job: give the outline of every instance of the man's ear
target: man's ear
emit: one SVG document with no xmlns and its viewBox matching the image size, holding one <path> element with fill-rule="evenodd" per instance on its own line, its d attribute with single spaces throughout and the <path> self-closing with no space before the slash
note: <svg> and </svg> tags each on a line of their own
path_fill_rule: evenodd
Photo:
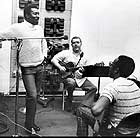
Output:
<svg viewBox="0 0 140 138">
<path fill-rule="evenodd" d="M 117 74 L 119 73 L 119 68 L 117 68 L 119 67 L 115 68 L 114 73 Z"/>
<path fill-rule="evenodd" d="M 27 19 L 29 18 L 29 15 L 27 13 L 24 18 Z"/>
</svg>

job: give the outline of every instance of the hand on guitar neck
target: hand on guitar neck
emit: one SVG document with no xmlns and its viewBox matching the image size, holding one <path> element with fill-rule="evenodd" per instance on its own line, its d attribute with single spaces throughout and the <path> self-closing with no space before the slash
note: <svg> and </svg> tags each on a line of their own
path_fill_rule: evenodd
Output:
<svg viewBox="0 0 140 138">
<path fill-rule="evenodd" d="M 102 62 L 94 64 L 94 66 L 104 66 L 105 65 L 103 61 Z"/>
</svg>

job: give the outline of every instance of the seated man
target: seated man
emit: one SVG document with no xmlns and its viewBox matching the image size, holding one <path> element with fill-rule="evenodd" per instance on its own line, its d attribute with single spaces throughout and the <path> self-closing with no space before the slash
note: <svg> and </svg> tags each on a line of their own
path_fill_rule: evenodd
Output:
<svg viewBox="0 0 140 138">
<path fill-rule="evenodd" d="M 83 90 L 87 92 L 85 98 L 85 99 L 83 102 L 83 104 L 88 105 L 90 104 L 90 100 L 93 100 L 89 98 L 94 96 L 96 94 L 97 88 L 94 84 L 85 77 L 82 77 L 83 73 L 78 70 L 74 71 L 69 70 L 72 69 L 73 67 L 73 69 L 77 67 L 81 67 L 80 69 L 82 70 L 82 66 L 88 65 L 87 64 L 87 60 L 81 49 L 82 43 L 81 38 L 77 37 L 73 37 L 71 41 L 72 50 L 64 50 L 60 52 L 53 57 L 51 61 L 60 71 L 61 74 L 64 81 L 64 84 L 68 92 L 67 105 L 67 111 L 72 111 L 72 104 L 73 96 L 73 92 L 75 88 L 75 87 L 79 87 L 83 89 Z M 87 100 L 88 99 L 88 102 Z"/>
<path fill-rule="evenodd" d="M 105 109 L 108 109 L 108 115 L 107 113 L 108 121 L 111 127 L 116 127 L 124 117 L 130 113 L 134 113 L 135 112 L 140 111 L 140 89 L 136 84 L 135 82 L 127 78 L 129 76 L 132 74 L 135 68 L 135 64 L 132 58 L 129 57 L 124 55 L 121 55 L 113 61 L 110 65 L 109 73 L 109 77 L 113 78 L 113 82 L 108 84 L 103 90 L 100 94 L 100 96 L 96 103 L 93 103 L 93 107 L 92 105 L 91 108 L 84 107 L 79 107 L 77 110 L 77 136 L 88 136 L 88 125 L 90 125 L 94 130 L 95 118 L 96 118 L 103 113 L 104 113 Z M 121 136 L 121 135 L 122 134 L 118 135 Z"/>
</svg>

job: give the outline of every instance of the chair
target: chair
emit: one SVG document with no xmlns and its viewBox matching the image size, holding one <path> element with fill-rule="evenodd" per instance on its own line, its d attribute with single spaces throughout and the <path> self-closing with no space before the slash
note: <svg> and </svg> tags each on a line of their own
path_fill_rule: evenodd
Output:
<svg viewBox="0 0 140 138">
<path fill-rule="evenodd" d="M 80 88 L 76 87 L 73 93 L 74 98 L 76 96 L 84 96 L 86 93 L 86 91 L 85 91 Z M 67 94 L 68 94 L 66 89 L 64 89 L 62 95 L 62 110 L 64 110 L 65 102 L 65 96 L 67 96 Z M 100 76 L 98 79 L 98 86 L 97 93 L 96 96 L 97 94 L 97 99 L 98 99 L 100 88 Z M 77 102 L 75 101 L 73 100 L 73 102 Z"/>
<path fill-rule="evenodd" d="M 115 132 L 117 136 L 118 132 L 120 133 L 118 134 L 125 135 L 129 135 L 127 136 L 132 135 L 136 136 L 136 135 L 140 129 L 140 113 L 133 113 L 126 116 L 126 117 L 122 119 L 122 120 L 116 128 L 116 132 Z"/>
<path fill-rule="evenodd" d="M 84 96 L 86 92 L 87 91 L 85 91 L 80 88 L 76 87 L 74 91 L 73 90 L 73 95 L 74 97 L 79 96 Z M 65 106 L 65 98 L 68 94 L 66 89 L 64 89 L 62 95 L 62 110 L 64 110 Z M 72 103 L 73 102 L 77 102 L 78 101 L 73 99 Z"/>
<path fill-rule="evenodd" d="M 99 132 L 101 136 L 107 136 L 108 134 L 115 137 L 122 136 L 136 136 L 140 129 L 140 112 L 136 112 L 138 113 L 133 113 L 129 114 L 125 117 L 123 118 L 121 122 L 120 122 L 116 128 L 112 127 L 114 128 L 108 129 L 110 128 L 105 128 L 105 129 L 107 133 L 102 134 Z M 103 132 L 104 131 L 102 127 L 101 129 L 102 129 L 101 131 Z M 106 124 L 105 126 L 107 127 Z M 103 124 L 102 125 L 103 127 Z"/>
</svg>

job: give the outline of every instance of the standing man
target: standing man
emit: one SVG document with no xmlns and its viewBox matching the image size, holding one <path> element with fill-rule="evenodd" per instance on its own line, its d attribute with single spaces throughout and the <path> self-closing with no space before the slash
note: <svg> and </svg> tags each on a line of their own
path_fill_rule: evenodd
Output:
<svg viewBox="0 0 140 138">
<path fill-rule="evenodd" d="M 136 112 L 140 111 L 140 89 L 135 82 L 128 78 L 133 72 L 135 68 L 135 64 L 133 59 L 130 57 L 123 55 L 121 55 L 112 62 L 110 62 L 109 77 L 113 79 L 113 82 L 108 84 L 105 88 L 101 91 L 99 99 L 89 108 L 85 107 L 81 107 L 77 109 L 77 136 L 88 136 L 88 125 L 89 125 L 94 129 L 95 122 L 95 118 L 97 118 L 106 111 L 104 115 L 105 119 L 108 120 L 108 125 L 110 126 L 110 130 L 115 130 L 112 128 L 116 128 L 123 118 L 128 115 Z M 124 130 L 124 132 L 128 132 L 125 135 L 118 133 L 117 136 L 136 136 L 135 129 L 130 129 L 128 130 Z M 111 131 L 107 134 L 104 135 L 106 136 L 112 136 Z"/>
<path fill-rule="evenodd" d="M 86 77 L 82 77 L 83 73 L 82 72 L 83 68 L 81 67 L 86 65 L 87 65 L 87 60 L 84 55 L 83 51 L 81 50 L 82 42 L 80 37 L 75 36 L 75 37 L 72 38 L 71 41 L 72 50 L 64 50 L 56 54 L 51 60 L 54 65 L 59 69 L 62 74 L 62 75 L 64 82 L 65 88 L 67 89 L 68 93 L 68 97 L 66 101 L 67 101 L 67 111 L 72 111 L 72 104 L 73 96 L 73 92 L 75 88 L 75 87 L 79 87 L 83 89 L 83 90 L 87 92 L 85 98 L 81 104 L 88 106 L 93 99 L 89 98 L 91 97 L 93 98 L 96 93 L 97 89 L 97 87 L 90 82 Z M 74 72 L 67 72 L 69 67 L 80 67 L 80 68 L 73 73 Z"/>
<path fill-rule="evenodd" d="M 47 55 L 47 44 L 45 39 L 23 39 L 22 44 L 22 46 L 19 55 L 19 63 L 21 68 L 23 81 L 26 91 L 26 110 L 25 127 L 30 131 L 39 131 L 40 129 L 35 123 L 36 104 L 37 102 L 37 93 L 40 89 L 40 84 L 41 80 L 40 71 L 42 70 L 43 66 L 42 64 L 44 60 Z M 24 7 L 24 22 L 20 23 L 16 23 L 12 25 L 7 29 L 4 31 L 0 33 L 0 38 L 12 38 L 10 37 L 19 38 L 17 37 L 26 38 L 40 38 L 44 37 L 44 33 L 42 28 L 38 25 L 39 17 L 39 11 L 38 6 L 33 4 L 30 4 Z"/>
</svg>

